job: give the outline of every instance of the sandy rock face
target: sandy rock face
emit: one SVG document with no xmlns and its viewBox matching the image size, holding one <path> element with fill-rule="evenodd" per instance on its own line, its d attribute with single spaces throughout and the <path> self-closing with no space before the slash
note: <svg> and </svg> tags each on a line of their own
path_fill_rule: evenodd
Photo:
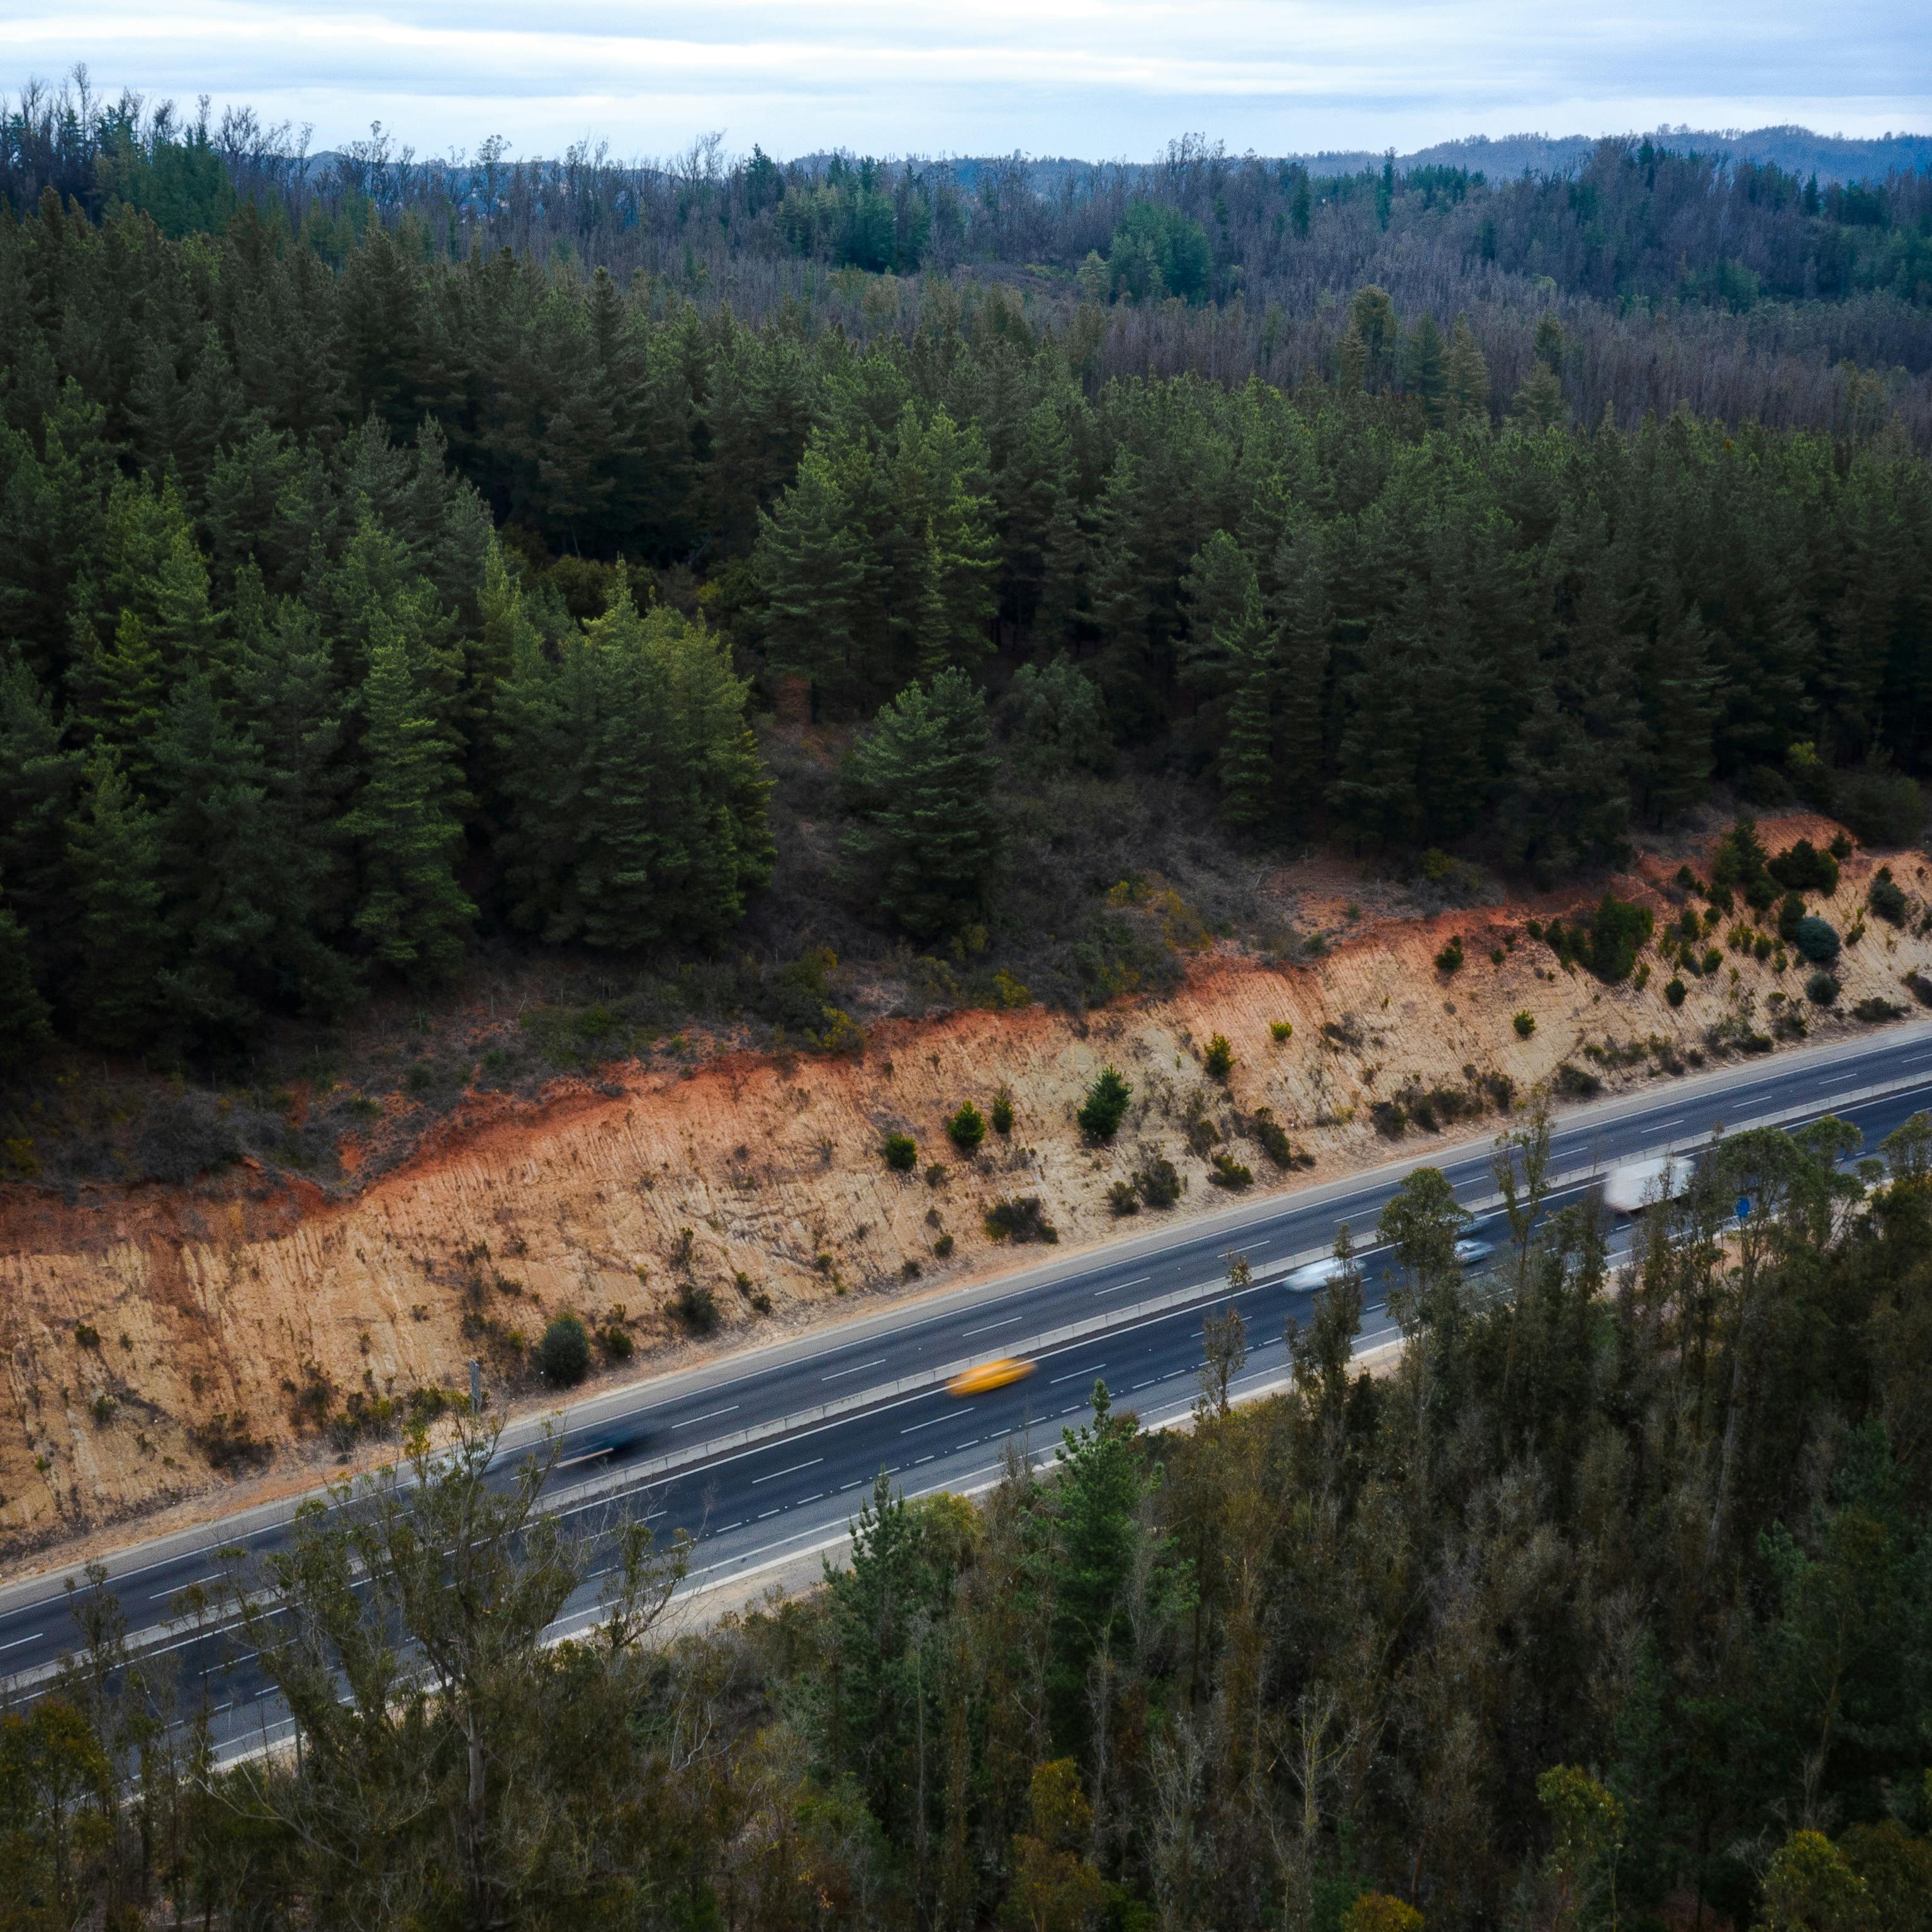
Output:
<svg viewBox="0 0 1932 1932">
<path fill-rule="evenodd" d="M 1284 970 L 1205 955 L 1176 997 L 1077 1017 L 1034 1009 L 879 1026 L 860 1058 L 734 1056 L 677 1075 L 613 1068 L 616 1096 L 567 1088 L 523 1112 L 479 1097 L 436 1148 L 345 1202 L 247 1166 L 192 1190 L 85 1191 L 76 1201 L 22 1186 L 0 1189 L 1 1550 L 20 1564 L 142 1513 L 211 1514 L 385 1452 L 408 1415 L 430 1416 L 478 1354 L 505 1398 L 543 1403 L 527 1353 L 552 1316 L 574 1310 L 598 1334 L 598 1374 L 614 1378 L 854 1308 L 855 1301 L 1022 1263 L 994 1210 L 1032 1198 L 1015 1232 L 1049 1226 L 1066 1246 L 1124 1232 L 1112 1193 L 1162 1158 L 1186 1181 L 1174 1216 L 1226 1204 L 1215 1158 L 1262 1189 L 1335 1174 L 1396 1152 L 1422 1150 L 1430 1132 L 1494 1132 L 1502 1106 L 1569 1066 L 1570 1087 L 1627 1085 L 1712 1060 L 1714 1027 L 1739 1036 L 1796 1010 L 1815 1037 L 1858 1028 L 1850 1010 L 1866 998 L 1914 1006 L 1902 976 L 1932 967 L 1932 943 L 1913 933 L 1931 885 L 1912 859 L 1893 864 L 1914 905 L 1903 929 L 1872 921 L 1835 967 L 1844 990 L 1831 1012 L 1806 1004 L 1801 962 L 1784 971 L 1736 952 L 1672 1009 L 1654 953 L 1648 984 L 1605 987 L 1527 938 L 1526 921 L 1560 908 L 1504 904 L 1406 922 L 1366 920 L 1327 956 Z M 1132 1105 L 1111 1144 L 1088 1144 L 1073 1118 L 1089 1082 L 1110 1062 L 1132 1084 Z M 944 1124 L 968 1099 L 987 1117 L 1002 1085 L 1011 1094 L 1012 1127 L 962 1157 Z M 1822 914 L 1844 932 L 1856 926 L 1876 862 L 1854 857 Z M 1672 917 L 1666 868 L 1654 862 L 1616 887 Z M 1796 819 L 1762 828 L 1772 850 L 1834 828 Z M 917 1165 L 893 1172 L 880 1152 L 888 1132 L 916 1138 Z M 1224 1082 L 1202 1064 L 1216 1034 L 1234 1054 Z M 1436 962 L 1453 935 L 1466 962 L 1451 974 Z"/>
</svg>

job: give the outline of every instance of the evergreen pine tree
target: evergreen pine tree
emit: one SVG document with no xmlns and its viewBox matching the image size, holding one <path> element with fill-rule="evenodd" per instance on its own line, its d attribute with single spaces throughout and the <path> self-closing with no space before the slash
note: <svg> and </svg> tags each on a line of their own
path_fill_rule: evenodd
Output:
<svg viewBox="0 0 1932 1932">
<path fill-rule="evenodd" d="M 846 499 L 826 449 L 816 444 L 806 452 L 792 485 L 770 515 L 761 515 L 752 572 L 764 601 L 765 636 L 775 668 L 811 680 L 814 701 L 848 702 L 859 682 L 854 649 L 864 570 Z"/>
<path fill-rule="evenodd" d="M 51 1037 L 50 1010 L 36 986 L 26 931 L 4 901 L 4 892 L 0 892 L 0 1072 L 18 1066 Z"/>
<path fill-rule="evenodd" d="M 1241 630 L 1247 598 L 1258 590 L 1254 563 L 1234 537 L 1224 530 L 1216 530 L 1195 555 L 1181 583 L 1187 614 L 1178 664 L 1179 682 L 1204 700 L 1220 698 L 1232 688 L 1235 676 L 1232 660 L 1233 640 Z"/>
<path fill-rule="evenodd" d="M 1305 829 L 1312 820 L 1325 790 L 1325 746 L 1331 620 L 1319 532 L 1310 530 L 1283 544 L 1276 566 L 1284 586 L 1284 618 L 1281 629 L 1278 736 L 1280 763 L 1276 795 L 1294 822 Z"/>
<path fill-rule="evenodd" d="M 1280 636 L 1266 622 L 1258 584 L 1251 576 L 1239 616 L 1224 632 L 1223 649 L 1231 690 L 1226 734 L 1220 762 L 1222 818 L 1232 826 L 1252 830 L 1266 830 L 1276 818 L 1275 710 L 1280 680 Z"/>
<path fill-rule="evenodd" d="M 111 757 L 103 754 L 90 763 L 78 808 L 68 827 L 67 854 L 74 907 L 75 969 L 58 992 L 83 1040 L 109 1048 L 136 1049 L 152 1040 L 161 1016 L 159 974 L 165 962 L 159 842 L 152 814 Z"/>
<path fill-rule="evenodd" d="M 1062 638 L 1072 606 L 1084 554 L 1078 525 L 1072 442 L 1061 406 L 1045 398 L 1026 412 L 1018 445 L 999 478 L 1003 608 L 1023 636 L 1034 632 L 1048 643 Z"/>
<path fill-rule="evenodd" d="M 122 609 L 110 645 L 94 647 L 75 668 L 74 680 L 79 724 L 92 741 L 112 752 L 139 783 L 146 784 L 150 775 L 150 749 L 165 709 L 168 670 L 144 620 L 134 609 Z"/>
<path fill-rule="evenodd" d="M 1404 384 L 1406 392 L 1420 400 L 1426 423 L 1432 428 L 1441 428 L 1447 419 L 1450 388 L 1444 348 L 1439 328 L 1432 314 L 1424 311 L 1405 345 Z"/>
<path fill-rule="evenodd" d="M 407 640 L 380 608 L 374 614 L 368 665 L 358 698 L 362 720 L 360 782 L 352 808 L 340 821 L 341 833 L 352 842 L 358 877 L 357 904 L 350 923 L 382 962 L 417 977 L 446 976 L 460 963 L 466 930 L 476 909 L 458 884 L 452 868 L 462 845 L 460 770 Z"/>
<path fill-rule="evenodd" d="M 747 892 L 769 879 L 773 854 L 764 811 L 769 789 L 743 713 L 746 694 L 716 635 L 666 610 L 640 616 L 627 597 L 563 644 L 554 661 L 528 636 L 497 698 L 496 720 L 511 819 L 500 842 L 514 921 L 553 941 L 580 940 L 602 947 L 635 948 L 670 937 L 716 940 L 742 915 Z"/>
<path fill-rule="evenodd" d="M 998 777 L 983 694 L 958 669 L 948 669 L 925 684 L 915 682 L 880 710 L 870 732 L 855 746 L 850 762 L 850 792 L 854 822 L 844 836 L 844 849 L 872 889 L 874 902 L 916 938 L 926 940 L 983 916 L 999 864 L 1002 840 L 992 795 Z"/>
<path fill-rule="evenodd" d="M 67 746 L 46 693 L 29 667 L 17 653 L 0 652 L 0 874 L 7 878 L 8 900 L 25 929 L 36 976 L 44 986 L 56 985 L 68 955 L 74 908 L 65 862 L 66 832 L 86 766 L 82 754 Z"/>
</svg>

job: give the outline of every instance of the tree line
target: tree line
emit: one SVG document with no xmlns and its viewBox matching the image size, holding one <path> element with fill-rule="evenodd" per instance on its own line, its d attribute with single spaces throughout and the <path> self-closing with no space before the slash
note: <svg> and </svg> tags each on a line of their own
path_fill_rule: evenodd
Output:
<svg viewBox="0 0 1932 1932">
<path fill-rule="evenodd" d="M 823 154 L 779 164 L 760 151 L 732 158 L 710 136 L 670 161 L 624 164 L 584 143 L 554 160 L 512 159 L 494 137 L 461 158 L 422 157 L 380 128 L 326 156 L 243 108 L 190 119 L 168 103 L 95 95 L 82 74 L 58 88 L 32 82 L 0 107 L 0 198 L 23 214 L 50 186 L 100 220 L 122 205 L 147 212 L 170 236 L 218 232 L 237 206 L 250 203 L 338 265 L 380 226 L 448 260 L 503 248 L 554 266 L 667 278 L 692 299 L 763 321 L 789 302 L 832 308 L 848 332 L 880 326 L 864 286 L 871 273 L 997 274 L 1044 310 L 1096 297 L 1108 305 L 1102 347 L 1109 374 L 1180 366 L 1219 376 L 1299 373 L 1334 352 L 1336 297 L 1364 283 L 1389 287 L 1404 307 L 1464 311 L 1509 393 L 1520 380 L 1537 312 L 1557 305 L 1578 346 L 1566 378 L 1577 413 L 1594 422 L 1609 402 L 1624 426 L 1688 399 L 1699 412 L 1829 428 L 1897 408 L 1922 448 L 1932 446 L 1932 304 L 1928 299 L 1931 206 L 1922 173 L 1838 184 L 1648 141 L 1607 141 L 1571 173 L 1486 181 L 1479 171 L 1434 164 L 1324 175 L 1188 137 L 1150 165 L 1030 164 L 1020 157 L 947 163 Z"/>
<path fill-rule="evenodd" d="M 300 1748 L 221 1770 L 209 1744 L 223 1672 L 129 1657 L 109 1598 L 79 1592 L 86 1646 L 52 1685 L 0 1720 L 0 1864 L 14 1924 L 153 1917 L 222 1925 L 1033 1928 L 1041 1932 L 1264 1924 L 1339 1932 L 1727 1923 L 1787 1932 L 1921 1932 L 1932 1892 L 1932 1486 L 1930 1484 L 1932 1121 L 1918 1115 L 1854 1176 L 1844 1124 L 1742 1133 L 1713 1148 L 1688 1196 L 1652 1210 L 1620 1266 L 1587 1208 L 1546 1216 L 1548 1123 L 1534 1114 L 1498 1141 L 1495 1159 L 1511 1235 L 1485 1275 L 1466 1277 L 1454 1252 L 1466 1217 L 1435 1169 L 1408 1178 L 1377 1231 L 1399 1258 L 1400 1360 L 1379 1376 L 1356 1364 L 1364 1289 L 1342 1229 L 1340 1275 L 1288 1335 L 1289 1391 L 1242 1408 L 1228 1401 L 1252 1345 L 1235 1300 L 1209 1316 L 1192 1430 L 1150 1436 L 1096 1385 L 1087 1420 L 974 1504 L 944 1495 L 910 1502 L 883 1476 L 857 1512 L 850 1562 L 810 1594 L 691 1630 L 662 1620 L 688 1550 L 622 1517 L 580 1537 L 540 1510 L 540 1460 L 509 1487 L 488 1484 L 488 1429 L 298 1519 L 290 1549 L 181 1611 L 183 1638 L 226 1625 L 286 1700 Z M 560 1647 L 544 1633 L 596 1574 L 602 1598 Z"/>
<path fill-rule="evenodd" d="M 1406 312 L 1373 285 L 1351 297 L 1330 367 L 1294 386 L 1100 376 L 1090 304 L 1055 330 L 994 289 L 926 290 L 910 330 L 857 344 L 794 311 L 758 328 L 652 283 L 557 272 L 505 253 L 451 264 L 376 226 L 338 267 L 243 202 L 219 237 L 173 240 L 127 207 L 99 225 L 50 196 L 22 221 L 0 220 L 0 519 L 11 539 L 0 556 L 0 887 L 11 1036 L 58 1024 L 101 1046 L 244 1041 L 264 1012 L 338 1010 L 376 974 L 446 974 L 476 922 L 603 947 L 719 941 L 773 863 L 748 704 L 801 705 L 842 728 L 894 704 L 847 790 L 854 879 L 926 872 L 914 936 L 985 921 L 1000 871 L 999 766 L 1075 783 L 1126 759 L 1198 775 L 1241 838 L 1338 837 L 1367 852 L 1483 840 L 1490 856 L 1549 882 L 1606 862 L 1721 782 L 1771 802 L 1798 793 L 1881 842 L 1917 836 L 1932 622 L 1932 488 L 1896 432 L 1859 439 L 1728 428 L 1678 412 L 1630 434 L 1570 422 L 1558 375 L 1570 344 L 1553 314 L 1538 325 L 1530 374 L 1504 396 L 1465 317 Z M 898 807 L 928 781 L 950 799 L 950 825 Z"/>
</svg>

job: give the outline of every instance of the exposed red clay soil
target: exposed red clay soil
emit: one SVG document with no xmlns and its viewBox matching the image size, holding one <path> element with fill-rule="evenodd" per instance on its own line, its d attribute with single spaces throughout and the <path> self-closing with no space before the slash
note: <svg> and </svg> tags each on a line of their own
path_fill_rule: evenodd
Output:
<svg viewBox="0 0 1932 1932">
<path fill-rule="evenodd" d="M 551 1400 L 519 1363 L 548 1319 L 565 1309 L 633 1344 L 628 1363 L 598 1347 L 598 1376 L 634 1378 L 876 1303 L 1036 1259 L 992 1238 L 985 1216 L 1003 1198 L 1036 1196 L 1066 1250 L 1121 1234 L 1108 1190 L 1158 1155 L 1187 1178 L 1175 1219 L 1227 1203 L 1209 1162 L 1221 1154 L 1252 1170 L 1256 1190 L 1328 1178 L 1394 1154 L 1372 1110 L 1402 1090 L 1470 1096 L 1455 1132 L 1494 1131 L 1499 1077 L 1521 1098 L 1568 1062 L 1615 1090 L 1714 1057 L 1712 1029 L 1770 1031 L 1775 1013 L 1802 1012 L 1813 1040 L 1859 1028 L 1850 1009 L 1869 998 L 1913 1006 L 1902 976 L 1932 967 L 1932 941 L 1916 936 L 1932 884 L 1920 854 L 1891 859 L 1912 907 L 1902 930 L 1871 920 L 1835 968 L 1844 990 L 1832 1012 L 1807 1004 L 1802 962 L 1784 971 L 1733 952 L 1673 1010 L 1655 952 L 1648 985 L 1604 987 L 1526 937 L 1526 921 L 1582 907 L 1576 892 L 1402 920 L 1366 905 L 1326 957 L 1279 970 L 1223 953 L 1202 956 L 1172 998 L 1127 1002 L 1082 1018 L 1037 1008 L 879 1024 L 858 1060 L 732 1054 L 682 1074 L 626 1064 L 602 1070 L 607 1092 L 563 1082 L 538 1106 L 475 1096 L 410 1160 L 345 1202 L 248 1165 L 188 1189 L 0 1189 L 0 1554 L 16 1570 L 128 1538 L 130 1518 L 155 1532 L 310 1485 L 340 1467 L 393 1454 L 394 1431 L 351 1436 L 341 1418 L 466 1385 L 466 1358 L 477 1354 L 513 1410 Z M 1348 866 L 1317 859 L 1278 871 L 1258 888 L 1317 923 L 1366 893 Z M 1110 1060 L 1133 1083 L 1133 1108 L 1113 1144 L 1084 1144 L 1073 1119 L 1087 1084 Z M 943 1123 L 968 1098 L 987 1114 L 1000 1085 L 1010 1088 L 1016 1120 L 967 1160 L 950 1145 Z M 1670 882 L 1682 860 L 1708 860 L 1691 847 L 1647 856 L 1615 889 L 1674 917 Z M 1845 934 L 1857 926 L 1876 859 L 1856 854 L 1822 914 Z M 1762 824 L 1768 850 L 1834 836 L 1829 822 L 1798 816 Z M 1264 1106 L 1309 1164 L 1282 1171 L 1254 1133 Z M 889 1131 L 917 1138 L 919 1168 L 890 1172 L 879 1150 Z M 1227 1036 L 1235 1062 L 1224 1086 L 1200 1064 L 1213 1034 Z M 1452 976 L 1435 963 L 1451 935 L 1462 938 L 1466 963 Z M 719 1326 L 697 1340 L 690 1311 L 709 1295 Z M 1430 1136 L 1412 1124 L 1400 1148 L 1420 1152 Z"/>
</svg>

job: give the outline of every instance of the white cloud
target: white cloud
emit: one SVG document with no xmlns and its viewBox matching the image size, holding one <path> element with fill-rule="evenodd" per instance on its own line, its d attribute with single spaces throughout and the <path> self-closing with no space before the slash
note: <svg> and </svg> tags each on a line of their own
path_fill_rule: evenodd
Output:
<svg viewBox="0 0 1932 1932">
<path fill-rule="evenodd" d="M 1144 157 L 1184 129 L 1270 153 L 1322 146 L 1410 148 L 1460 134 L 1610 131 L 1682 122 L 1724 128 L 1796 119 L 1827 131 L 1865 134 L 1932 124 L 1932 43 L 1916 3 L 1856 0 L 1826 13 L 1796 0 L 1766 0 L 1752 9 L 1646 0 L 1568 10 L 1525 0 L 1387 0 L 1373 6 L 1311 5 L 1304 0 L 1198 0 L 1190 5 L 1051 0 L 776 6 L 769 0 L 710 0 L 701 8 L 579 0 L 543 10 L 500 0 L 406 0 L 380 8 L 262 0 L 201 0 L 88 9 L 14 0 L 0 22 L 0 75 L 52 78 L 85 60 L 98 86 L 189 100 L 200 93 L 314 126 L 318 146 L 351 139 L 378 118 L 419 150 L 440 152 L 500 131 L 516 152 L 550 152 L 586 136 L 623 154 L 668 152 L 706 129 L 724 128 L 730 147 L 791 154 L 838 142 L 881 152 L 1027 152 Z"/>
</svg>

